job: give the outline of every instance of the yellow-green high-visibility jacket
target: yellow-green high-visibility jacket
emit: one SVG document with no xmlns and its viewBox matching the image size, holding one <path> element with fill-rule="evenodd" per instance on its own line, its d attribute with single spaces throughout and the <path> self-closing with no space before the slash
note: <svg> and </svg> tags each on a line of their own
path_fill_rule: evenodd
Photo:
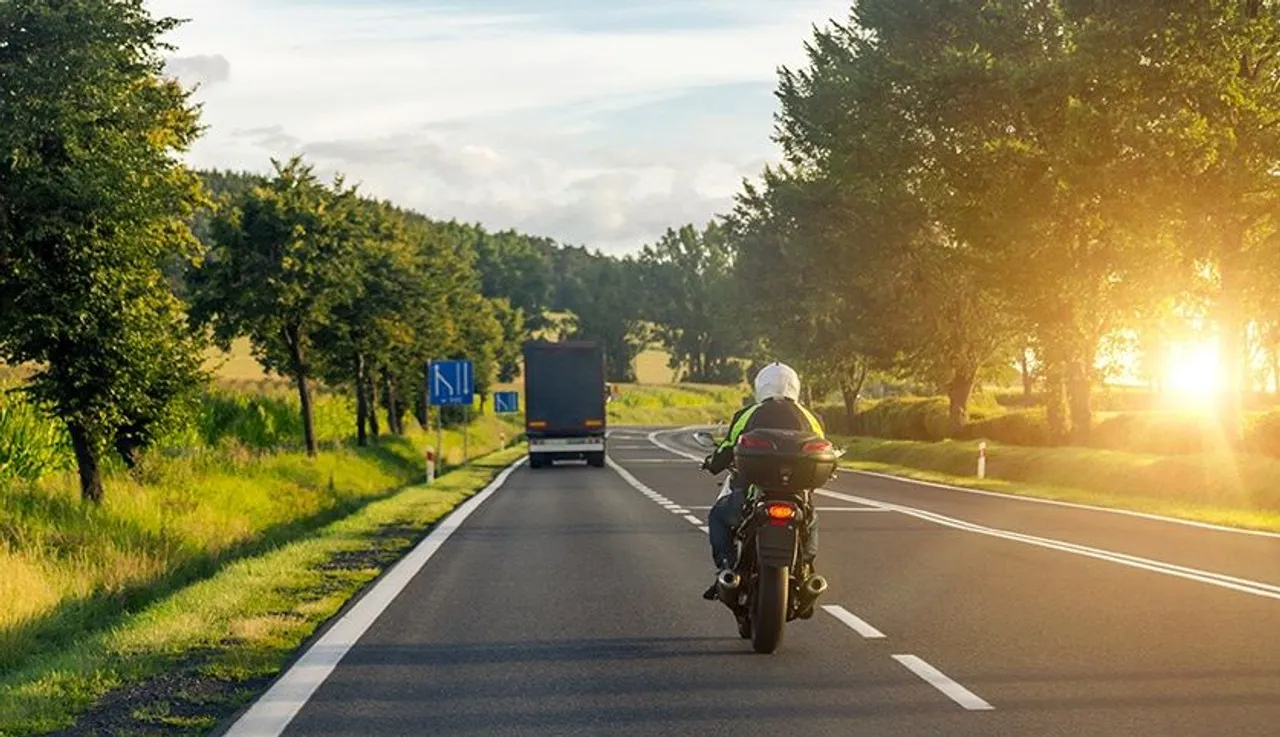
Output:
<svg viewBox="0 0 1280 737">
<path fill-rule="evenodd" d="M 733 417 L 728 435 L 717 448 L 707 461 L 706 466 L 711 473 L 719 473 L 729 466 L 733 458 L 733 448 L 741 434 L 750 430 L 765 428 L 791 430 L 809 430 L 822 437 L 826 437 L 820 421 L 813 413 L 799 403 L 784 399 L 770 399 L 741 409 Z"/>
</svg>

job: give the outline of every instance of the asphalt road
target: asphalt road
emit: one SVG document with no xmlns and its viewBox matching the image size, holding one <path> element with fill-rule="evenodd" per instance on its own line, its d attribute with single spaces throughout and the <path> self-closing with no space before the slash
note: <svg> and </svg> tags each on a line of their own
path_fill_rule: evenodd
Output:
<svg viewBox="0 0 1280 737">
<path fill-rule="evenodd" d="M 817 566 L 832 584 L 813 620 L 789 624 L 780 652 L 759 656 L 739 637 L 727 608 L 699 598 L 713 576 L 703 522 L 717 487 L 685 454 L 701 455 L 682 432 L 621 429 L 613 431 L 609 469 L 566 466 L 536 471 L 521 466 L 458 526 L 393 599 L 384 591 L 367 594 L 368 629 L 350 629 L 350 649 L 318 643 L 255 709 L 296 714 L 283 730 L 287 735 L 781 735 L 1276 735 L 1280 728 L 1280 536 L 1248 535 L 1119 514 L 956 491 L 846 472 L 830 484 L 820 502 L 821 548 Z M 229 734 L 278 734 L 284 721 L 257 721 L 251 711 Z"/>
</svg>

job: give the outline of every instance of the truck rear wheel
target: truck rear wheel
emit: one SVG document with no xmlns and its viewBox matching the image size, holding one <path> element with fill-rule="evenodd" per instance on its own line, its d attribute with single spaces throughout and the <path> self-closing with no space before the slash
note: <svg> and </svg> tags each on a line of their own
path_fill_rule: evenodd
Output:
<svg viewBox="0 0 1280 737">
<path fill-rule="evenodd" d="M 605 467 L 605 452 L 593 452 L 588 455 L 588 464 L 593 467 L 600 468 Z"/>
<path fill-rule="evenodd" d="M 534 455 L 532 453 L 529 457 L 529 467 L 535 470 L 545 468 L 546 462 L 540 455 Z"/>
</svg>

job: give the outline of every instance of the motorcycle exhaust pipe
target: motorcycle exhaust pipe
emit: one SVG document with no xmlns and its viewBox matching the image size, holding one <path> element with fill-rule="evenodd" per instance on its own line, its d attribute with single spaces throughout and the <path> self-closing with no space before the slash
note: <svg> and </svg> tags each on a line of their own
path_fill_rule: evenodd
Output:
<svg viewBox="0 0 1280 737">
<path fill-rule="evenodd" d="M 815 600 L 820 596 L 827 591 L 829 586 L 827 581 L 823 576 L 815 574 L 806 581 L 804 587 L 804 594 L 809 601 Z"/>
<path fill-rule="evenodd" d="M 719 597 L 723 603 L 732 606 L 736 604 L 736 600 L 739 588 L 741 584 L 741 578 L 736 572 L 729 570 L 721 571 L 717 578 L 717 585 Z"/>
</svg>

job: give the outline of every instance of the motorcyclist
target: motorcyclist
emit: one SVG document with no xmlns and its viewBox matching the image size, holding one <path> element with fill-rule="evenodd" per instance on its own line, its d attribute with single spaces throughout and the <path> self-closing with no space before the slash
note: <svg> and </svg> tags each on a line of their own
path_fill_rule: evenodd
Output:
<svg viewBox="0 0 1280 737">
<path fill-rule="evenodd" d="M 727 437 L 703 462 L 702 468 L 715 475 L 725 470 L 732 464 L 735 443 L 743 432 L 764 428 L 792 430 L 809 430 L 825 438 L 821 423 L 815 415 L 799 403 L 800 381 L 798 374 L 791 367 L 774 361 L 760 370 L 754 381 L 755 403 L 740 409 L 733 417 Z M 717 572 L 735 569 L 737 552 L 733 535 L 742 518 L 746 486 L 736 475 L 731 475 L 709 513 L 707 520 L 713 560 Z M 818 544 L 816 515 L 809 514 L 806 521 L 807 528 L 799 577 L 802 581 L 812 575 Z M 703 595 L 706 600 L 717 599 L 717 587 L 715 582 Z"/>
</svg>

